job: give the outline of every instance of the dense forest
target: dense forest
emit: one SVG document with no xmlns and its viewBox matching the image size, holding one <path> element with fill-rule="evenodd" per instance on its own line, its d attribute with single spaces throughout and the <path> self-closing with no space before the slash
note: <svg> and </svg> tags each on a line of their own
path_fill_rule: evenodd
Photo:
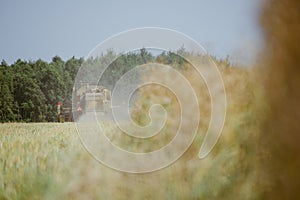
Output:
<svg viewBox="0 0 300 200">
<path fill-rule="evenodd" d="M 19 59 L 13 64 L 9 65 L 3 60 L 0 66 L 0 122 L 10 122 L 14 121 L 19 122 L 31 122 L 56 121 L 57 103 L 59 101 L 65 101 L 71 98 L 72 92 L 73 82 L 79 68 L 83 60 L 82 58 L 78 59 L 73 57 L 65 62 L 60 57 L 56 56 L 48 63 L 42 60 L 32 61 L 23 61 Z"/>
<path fill-rule="evenodd" d="M 80 67 L 85 64 L 92 66 L 92 70 L 96 70 L 105 64 L 105 62 L 111 62 L 110 58 L 115 57 L 116 54 L 111 49 L 105 54 L 95 59 L 91 58 L 87 59 L 73 57 L 66 61 L 64 61 L 58 56 L 53 57 L 51 62 L 46 62 L 40 59 L 36 61 L 26 61 L 18 59 L 15 63 L 8 65 L 3 59 L 0 66 L 0 122 L 53 122 L 57 120 L 57 103 L 60 101 L 66 104 L 70 104 L 72 97 L 72 91 L 77 73 Z M 154 62 L 166 64 L 170 64 L 181 69 L 184 65 L 185 60 L 174 53 L 170 52 L 162 52 L 156 56 L 144 49 L 122 55 L 112 62 L 104 73 L 105 79 L 99 81 L 111 90 L 113 85 L 122 75 L 135 66 L 150 62 Z M 92 77 L 85 76 L 88 79 L 92 79 Z M 183 48 L 178 51 L 184 51 Z"/>
</svg>

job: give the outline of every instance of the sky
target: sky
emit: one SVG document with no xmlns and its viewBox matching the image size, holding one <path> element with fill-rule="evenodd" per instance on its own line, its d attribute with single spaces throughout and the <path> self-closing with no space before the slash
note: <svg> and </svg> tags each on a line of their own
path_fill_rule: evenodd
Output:
<svg viewBox="0 0 300 200">
<path fill-rule="evenodd" d="M 13 63 L 19 58 L 25 60 L 36 60 L 40 58 L 49 62 L 53 56 L 57 55 L 66 60 L 73 56 L 78 57 L 85 57 L 98 44 L 109 37 L 125 30 L 142 27 L 158 27 L 167 28 L 179 31 L 189 36 L 197 41 L 211 54 L 224 59 L 228 54 L 234 62 L 249 64 L 254 63 L 258 54 L 263 45 L 262 33 L 258 20 L 262 0 L 206 0 L 166 1 L 153 0 L 149 1 L 137 0 L 118 1 L 114 0 L 88 0 L 84 1 L 74 0 L 53 0 L 49 1 L 43 0 L 0 0 L 0 60 L 4 59 L 7 63 Z"/>
</svg>

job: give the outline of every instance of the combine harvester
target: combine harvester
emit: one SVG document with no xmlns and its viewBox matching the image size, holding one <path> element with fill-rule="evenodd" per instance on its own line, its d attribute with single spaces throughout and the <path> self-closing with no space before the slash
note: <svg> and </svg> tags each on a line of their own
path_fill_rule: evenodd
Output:
<svg viewBox="0 0 300 200">
<path fill-rule="evenodd" d="M 100 113 L 98 112 L 105 113 L 105 114 L 110 112 L 111 110 L 111 95 L 109 90 L 102 86 L 95 85 L 91 85 L 87 83 L 88 84 L 81 85 L 81 87 L 76 90 L 75 87 L 73 93 L 73 94 L 77 94 L 73 97 L 72 107 L 63 107 L 62 102 L 59 102 L 57 111 L 58 115 L 58 122 L 72 121 L 76 121 L 81 115 L 88 113 L 95 112 Z"/>
</svg>

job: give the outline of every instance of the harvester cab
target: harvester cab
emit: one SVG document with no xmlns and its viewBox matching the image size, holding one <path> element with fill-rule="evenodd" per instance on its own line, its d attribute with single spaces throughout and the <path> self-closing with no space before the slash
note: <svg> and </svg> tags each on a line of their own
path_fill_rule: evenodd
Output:
<svg viewBox="0 0 300 200">
<path fill-rule="evenodd" d="M 102 86 L 89 84 L 83 84 L 81 87 L 76 90 L 76 102 L 75 106 L 73 103 L 73 111 L 74 117 L 75 119 L 82 115 L 83 114 L 91 112 L 94 112 L 109 113 L 111 109 L 111 96 L 110 91 L 106 88 Z"/>
</svg>

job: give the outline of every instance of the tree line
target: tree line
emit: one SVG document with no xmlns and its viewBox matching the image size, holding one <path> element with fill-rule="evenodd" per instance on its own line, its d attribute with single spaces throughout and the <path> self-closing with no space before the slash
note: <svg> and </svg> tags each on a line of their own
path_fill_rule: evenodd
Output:
<svg viewBox="0 0 300 200">
<path fill-rule="evenodd" d="M 77 73 L 87 73 L 83 71 L 78 71 L 82 65 L 89 65 L 89 71 L 85 77 L 88 82 L 94 79 L 111 90 L 118 79 L 129 70 L 136 66 L 151 62 L 166 64 L 174 66 L 182 71 L 187 64 L 183 58 L 172 52 L 161 52 L 155 56 L 145 49 L 140 50 L 121 55 L 112 61 L 110 58 L 116 57 L 116 53 L 110 49 L 105 55 L 94 58 L 89 58 L 85 60 L 82 58 L 77 58 L 73 57 L 66 61 L 64 61 L 58 56 L 53 57 L 51 61 L 47 62 L 40 59 L 35 61 L 26 61 L 19 59 L 14 63 L 9 66 L 3 59 L 0 66 L 0 122 L 53 122 L 57 120 L 57 103 L 62 101 L 64 105 L 71 105 L 73 87 Z M 100 69 L 108 63 L 110 63 L 109 67 L 105 70 L 101 80 L 98 80 L 98 77 L 90 77 L 88 76 L 99 73 L 90 73 Z M 181 54 L 185 52 L 183 48 L 178 50 Z"/>
<path fill-rule="evenodd" d="M 36 61 L 23 61 L 19 59 L 13 64 L 8 65 L 3 59 L 0 66 L 0 122 L 45 122 L 47 121 L 52 122 L 57 120 L 57 101 L 64 101 L 71 99 L 73 83 L 78 70 L 83 61 L 82 57 L 78 59 L 73 57 L 65 62 L 59 57 L 55 55 L 50 63 L 46 62 L 40 59 Z"/>
</svg>

